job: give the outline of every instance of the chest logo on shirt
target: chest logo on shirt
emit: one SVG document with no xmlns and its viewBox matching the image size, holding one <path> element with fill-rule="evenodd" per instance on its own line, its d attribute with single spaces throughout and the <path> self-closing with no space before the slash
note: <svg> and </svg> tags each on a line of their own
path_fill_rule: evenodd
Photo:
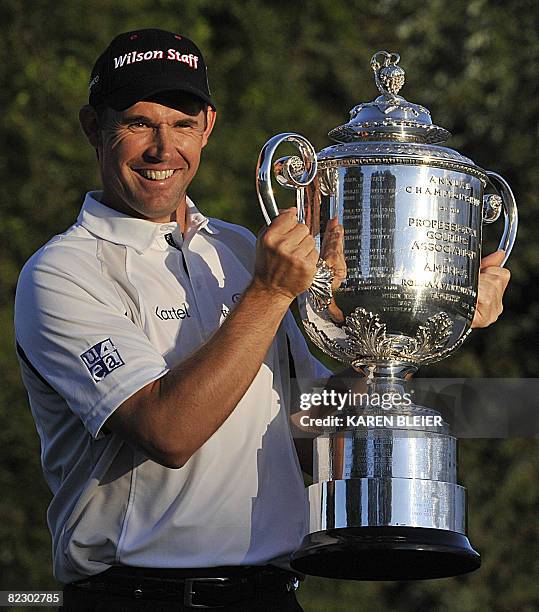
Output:
<svg viewBox="0 0 539 612">
<path fill-rule="evenodd" d="M 100 381 L 114 370 L 125 364 L 112 340 L 109 338 L 98 343 L 80 355 L 80 357 L 90 373 L 95 383 Z"/>
<path fill-rule="evenodd" d="M 176 308 L 173 307 L 169 308 L 158 306 L 155 307 L 155 314 L 159 320 L 169 320 L 178 319 L 182 320 L 186 318 L 191 318 L 188 305 L 185 301 L 181 306 Z"/>
</svg>

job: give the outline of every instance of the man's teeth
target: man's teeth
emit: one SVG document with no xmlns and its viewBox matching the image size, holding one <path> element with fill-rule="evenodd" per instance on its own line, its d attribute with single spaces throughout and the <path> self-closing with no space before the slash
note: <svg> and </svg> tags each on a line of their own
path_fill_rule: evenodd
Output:
<svg viewBox="0 0 539 612">
<path fill-rule="evenodd" d="M 163 171 L 141 169 L 137 171 L 145 178 L 152 180 L 164 180 L 170 178 L 174 174 L 174 170 L 161 170 Z"/>
</svg>

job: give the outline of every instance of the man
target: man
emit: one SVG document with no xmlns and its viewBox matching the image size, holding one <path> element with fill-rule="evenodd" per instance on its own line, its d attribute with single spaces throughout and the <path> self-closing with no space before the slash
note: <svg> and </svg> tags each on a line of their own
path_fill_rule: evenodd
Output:
<svg viewBox="0 0 539 612">
<path fill-rule="evenodd" d="M 301 472 L 288 425 L 290 352 L 298 375 L 313 377 L 330 374 L 310 355 L 288 309 L 293 299 L 310 286 L 318 257 L 313 239 L 292 211 L 282 213 L 256 242 L 246 229 L 203 216 L 186 194 L 217 118 L 201 52 L 188 38 L 159 30 L 144 30 L 118 35 L 97 61 L 91 75 L 89 104 L 80 111 L 81 124 L 98 158 L 104 190 L 88 193 L 76 224 L 39 250 L 22 269 L 16 297 L 16 333 L 22 374 L 41 441 L 43 470 L 54 496 L 47 515 L 53 539 L 55 577 L 64 583 L 68 609 L 189 609 L 202 606 L 231 610 L 300 610 L 294 594 L 296 577 L 284 568 L 290 554 L 300 543 L 306 527 L 306 506 Z M 483 294 L 476 325 L 488 325 L 499 313 L 508 273 L 491 260 L 482 278 Z"/>
</svg>

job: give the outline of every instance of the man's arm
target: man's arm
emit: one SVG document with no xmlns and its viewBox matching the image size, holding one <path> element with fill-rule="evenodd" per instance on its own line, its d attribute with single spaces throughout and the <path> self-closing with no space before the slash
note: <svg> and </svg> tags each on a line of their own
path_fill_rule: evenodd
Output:
<svg viewBox="0 0 539 612">
<path fill-rule="evenodd" d="M 258 239 L 254 278 L 242 299 L 209 341 L 190 357 L 175 367 L 159 379 L 145 386 L 123 403 L 106 421 L 105 427 L 143 449 L 151 458 L 165 466 L 175 468 L 181 467 L 226 420 L 246 392 L 259 370 L 281 322 L 295 296 L 309 288 L 315 272 L 318 257 L 314 241 L 305 225 L 296 223 L 296 209 L 290 209 L 279 216 Z"/>
</svg>

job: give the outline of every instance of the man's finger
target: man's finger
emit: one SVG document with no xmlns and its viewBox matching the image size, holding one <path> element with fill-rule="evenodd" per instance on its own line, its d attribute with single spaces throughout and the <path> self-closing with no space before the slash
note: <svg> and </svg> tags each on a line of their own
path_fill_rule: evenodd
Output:
<svg viewBox="0 0 539 612">
<path fill-rule="evenodd" d="M 498 279 L 501 283 L 504 290 L 507 286 L 509 282 L 511 277 L 511 273 L 508 269 L 492 266 L 482 269 L 479 278 L 481 281 L 481 278 L 490 279 Z"/>
<path fill-rule="evenodd" d="M 278 233 L 286 233 L 298 224 L 297 215 L 297 211 L 296 207 L 293 207 L 289 209 L 284 209 L 280 214 L 271 221 L 270 228 L 277 228 Z"/>
<path fill-rule="evenodd" d="M 501 266 L 502 263 L 505 256 L 505 251 L 499 250 L 482 258 L 480 264 L 480 269 L 492 266 Z"/>
<path fill-rule="evenodd" d="M 317 261 L 319 256 L 316 247 L 316 243 L 309 234 L 303 239 L 299 242 L 295 249 L 295 254 L 306 258 L 310 256 L 313 251 L 316 253 L 316 259 Z"/>
<path fill-rule="evenodd" d="M 296 225 L 290 228 L 289 228 L 288 232 L 282 234 L 281 239 L 281 245 L 286 248 L 290 249 L 300 244 L 305 238 L 311 236 L 308 227 L 304 224 L 296 223 Z M 313 243 L 314 245 L 314 239 L 312 239 Z"/>
<path fill-rule="evenodd" d="M 328 230 L 332 230 L 338 227 L 339 227 L 339 222 L 338 217 L 334 217 L 330 219 L 329 219 L 326 226 L 326 231 Z"/>
<path fill-rule="evenodd" d="M 297 220 L 297 210 L 296 206 L 291 208 L 283 209 L 279 209 L 279 215 L 272 220 L 270 225 L 275 225 L 274 222 L 282 217 L 284 218 L 284 221 L 282 219 L 275 224 L 278 226 L 282 226 L 284 222 L 286 224 L 290 222 L 290 218 Z M 263 225 L 258 232 L 258 236 L 264 233 L 270 226 L 266 225 Z"/>
</svg>

